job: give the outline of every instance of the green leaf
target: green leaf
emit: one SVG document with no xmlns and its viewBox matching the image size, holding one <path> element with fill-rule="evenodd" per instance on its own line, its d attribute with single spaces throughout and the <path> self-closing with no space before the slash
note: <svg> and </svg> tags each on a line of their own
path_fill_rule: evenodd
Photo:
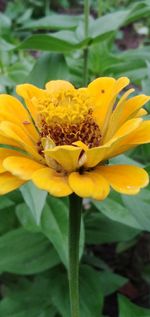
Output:
<svg viewBox="0 0 150 317">
<path fill-rule="evenodd" d="M 114 13 L 110 13 L 99 18 L 93 21 L 92 22 L 89 29 L 89 34 L 93 40 L 101 37 L 102 35 L 112 33 L 112 32 L 117 30 L 123 24 L 127 17 L 129 12 L 129 10 L 121 10 L 123 11 L 118 11 Z"/>
<path fill-rule="evenodd" d="M 17 219 L 15 213 L 14 206 L 10 206 L 0 210 L 0 236 L 11 230 L 13 230 L 18 224 Z"/>
<path fill-rule="evenodd" d="M 92 213 L 85 218 L 85 223 L 86 235 L 85 233 L 86 238 L 86 242 L 89 244 L 99 244 L 117 242 L 123 241 L 127 241 L 134 238 L 135 236 L 139 234 L 139 230 L 137 230 L 126 225 L 112 221 L 101 214 L 95 212 L 90 212 Z"/>
<path fill-rule="evenodd" d="M 48 197 L 48 203 L 44 208 L 41 219 L 41 228 L 42 232 L 46 235 L 54 246 L 58 253 L 62 261 L 67 268 L 68 266 L 68 206 L 60 199 L 52 197 Z M 83 251 L 84 245 L 84 235 L 83 222 L 81 227 L 80 246 L 80 255 L 81 257 Z"/>
<path fill-rule="evenodd" d="M 150 199 L 149 201 L 149 196 L 147 197 L 148 201 L 144 201 L 140 195 L 142 195 L 142 192 L 141 194 L 135 197 L 133 197 L 122 195 L 123 201 L 127 209 L 128 207 L 129 211 L 131 214 L 136 220 L 141 227 L 142 230 L 145 230 L 150 231 L 150 209 L 149 205 Z"/>
<path fill-rule="evenodd" d="M 24 82 L 26 77 L 27 77 L 28 74 L 31 69 L 30 64 L 29 66 L 26 64 L 22 62 L 16 62 L 15 64 L 8 66 L 7 70 L 7 74 L 8 78 L 14 82 L 14 84 L 16 84 Z M 31 65 L 32 67 L 32 62 Z"/>
<path fill-rule="evenodd" d="M 150 165 L 149 165 L 145 167 L 145 169 L 150 176 Z"/>
<path fill-rule="evenodd" d="M 18 222 L 15 213 L 15 203 L 10 197 L 9 199 L 9 195 L 0 197 L 0 236 L 16 227 L 18 224 Z"/>
<path fill-rule="evenodd" d="M 120 155 L 116 157 L 115 157 L 110 160 L 111 164 L 115 164 L 117 165 L 121 164 L 130 165 L 136 165 L 142 167 L 143 165 L 139 162 L 138 162 L 131 158 L 126 155 L 122 154 L 123 155 Z"/>
<path fill-rule="evenodd" d="M 46 201 L 47 193 L 46 191 L 41 190 L 36 187 L 30 182 L 26 183 L 28 184 L 23 185 L 20 189 L 21 192 L 24 199 L 26 203 L 30 209 L 33 216 L 38 226 L 40 223 L 41 215 Z"/>
<path fill-rule="evenodd" d="M 15 46 L 8 42 L 2 38 L 0 38 L 0 50 L 3 51 L 7 51 L 12 50 Z"/>
<path fill-rule="evenodd" d="M 33 232 L 41 232 L 40 226 L 37 224 L 35 219 L 30 209 L 25 203 L 21 203 L 16 206 L 16 214 L 18 218 L 18 219 L 21 224 L 25 229 L 30 231 Z"/>
<path fill-rule="evenodd" d="M 97 201 L 93 201 L 94 206 L 100 211 L 107 217 L 114 221 L 121 223 L 134 228 L 137 229 L 141 229 L 141 227 L 137 220 L 135 218 L 131 213 L 129 209 L 125 207 L 121 204 L 114 200 L 110 198 L 108 198 L 103 201 L 99 202 Z"/>
<path fill-rule="evenodd" d="M 80 293 L 81 317 L 85 317 L 83 316 L 90 317 L 101 317 L 103 301 L 103 295 L 102 291 L 100 287 L 100 278 L 99 273 L 87 266 L 81 266 L 80 271 Z"/>
<path fill-rule="evenodd" d="M 9 232 L 1 237 L 0 238 L 0 272 L 8 272 L 20 274 L 32 274 L 41 272 L 46 270 L 57 265 L 60 261 L 56 252 L 50 244 L 48 240 L 40 233 L 31 233 L 21 228 L 14 230 Z"/>
<path fill-rule="evenodd" d="M 141 20 L 140 19 L 145 17 L 149 17 L 150 11 L 150 3 L 145 1 L 139 1 L 141 2 L 136 2 L 132 5 L 130 13 L 126 21 L 126 24 L 129 24 L 137 20 Z"/>
<path fill-rule="evenodd" d="M 101 291 L 100 285 L 99 272 L 96 271 L 87 266 L 82 266 L 80 269 L 80 313 L 81 317 L 102 317 L 101 313 L 103 302 L 103 295 Z M 56 271 L 51 272 L 51 285 L 53 285 L 53 290 L 51 299 L 53 304 L 57 308 L 60 313 L 62 317 L 70 317 L 69 297 L 68 280 L 67 276 L 65 272 L 58 270 L 54 270 Z"/>
<path fill-rule="evenodd" d="M 121 26 L 131 23 L 131 21 L 135 21 L 145 16 L 149 16 L 150 9 L 150 5 L 146 5 L 144 2 L 140 4 L 137 3 L 129 9 L 126 9 L 110 13 L 98 18 L 91 23 L 89 29 L 89 35 L 90 35 L 92 39 L 97 40 L 101 39 L 102 35 L 110 34 L 111 33 L 117 31 L 120 27 Z"/>
<path fill-rule="evenodd" d="M 11 26 L 11 21 L 8 16 L 0 12 L 0 35 L 4 34 L 8 32 Z"/>
<path fill-rule="evenodd" d="M 107 272 L 104 271 L 99 273 L 99 282 L 101 286 L 101 290 L 104 296 L 107 296 L 113 293 L 119 289 L 125 284 L 128 282 L 128 279 L 117 274 L 110 272 L 107 271 Z"/>
<path fill-rule="evenodd" d="M 50 80 L 61 79 L 65 79 L 65 80 L 69 79 L 69 73 L 68 68 L 63 55 L 61 54 L 49 53 L 45 53 L 38 59 L 33 68 L 26 79 L 26 81 L 32 84 L 36 85 L 40 87 L 44 87 L 45 83 Z"/>
<path fill-rule="evenodd" d="M 30 21 L 27 21 L 21 28 L 21 29 L 38 30 L 54 30 L 52 31 L 67 29 L 72 29 L 76 28 L 81 18 L 80 16 L 75 16 L 71 15 L 71 16 L 64 14 L 51 14 L 53 15 L 46 16 L 42 18 Z"/>
<path fill-rule="evenodd" d="M 24 278 L 19 280 L 19 283 L 12 284 L 11 287 L 7 287 L 7 291 L 5 290 L 4 298 L 0 302 L 0 315 L 4 317 L 25 317 L 29 316 L 30 317 L 56 317 L 56 310 L 51 302 L 50 296 L 52 288 L 50 283 L 48 279 L 41 277 L 37 277 L 31 281 Z"/>
<path fill-rule="evenodd" d="M 118 254 L 123 252 L 126 251 L 132 247 L 133 247 L 137 244 L 139 236 L 138 238 L 138 236 L 136 237 L 135 238 L 131 240 L 126 242 L 122 242 L 118 243 L 117 247 L 116 248 L 116 253 Z"/>
<path fill-rule="evenodd" d="M 62 52 L 67 52 L 72 50 L 82 48 L 85 43 L 85 41 L 80 41 L 77 37 L 75 32 L 71 31 L 61 31 L 47 35 L 43 35 L 39 34 L 33 35 L 25 40 L 25 41 L 18 46 L 17 49 L 31 49 L 47 51 Z"/>
<path fill-rule="evenodd" d="M 14 205 L 14 202 L 12 200 L 5 196 L 1 196 L 0 199 L 0 210 L 6 208 L 7 208 Z"/>
<path fill-rule="evenodd" d="M 150 310 L 148 309 L 143 308 L 138 306 L 134 304 L 128 299 L 122 296 L 119 296 L 119 317 L 150 317 Z"/>
<path fill-rule="evenodd" d="M 46 204 L 43 210 L 40 224 L 38 225 L 35 220 L 27 205 L 23 204 L 19 204 L 16 208 L 16 213 L 19 220 L 26 230 L 33 232 L 40 232 L 44 234 L 51 242 L 57 251 L 62 262 L 67 266 L 68 264 L 68 206 L 64 200 L 52 197 L 48 197 L 49 204 Z M 80 258 L 82 254 L 84 247 L 84 232 L 83 221 L 81 226 L 80 249 Z"/>
<path fill-rule="evenodd" d="M 68 213 L 67 206 L 59 199 L 51 197 L 48 201 L 50 203 L 45 205 L 42 215 L 41 220 L 41 229 L 43 233 L 47 236 L 54 246 L 58 253 L 62 261 L 66 266 L 67 264 L 68 252 Z"/>
</svg>

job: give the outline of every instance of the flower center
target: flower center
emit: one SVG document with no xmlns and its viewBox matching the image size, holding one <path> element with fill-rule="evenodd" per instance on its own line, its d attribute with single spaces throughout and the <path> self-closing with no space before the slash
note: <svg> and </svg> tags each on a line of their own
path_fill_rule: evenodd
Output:
<svg viewBox="0 0 150 317">
<path fill-rule="evenodd" d="M 41 138 L 50 137 L 56 146 L 61 145 L 70 145 L 77 141 L 81 141 L 85 143 L 89 148 L 99 146 L 101 139 L 101 133 L 100 129 L 98 125 L 94 120 L 93 115 L 93 108 L 89 98 L 84 90 L 77 90 L 73 89 L 58 92 L 51 95 L 47 93 L 41 98 L 35 100 L 38 112 L 37 125 L 39 129 Z"/>
</svg>

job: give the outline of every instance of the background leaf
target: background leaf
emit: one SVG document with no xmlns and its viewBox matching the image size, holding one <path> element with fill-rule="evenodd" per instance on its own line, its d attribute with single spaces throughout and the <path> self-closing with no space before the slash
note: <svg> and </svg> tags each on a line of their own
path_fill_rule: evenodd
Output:
<svg viewBox="0 0 150 317">
<path fill-rule="evenodd" d="M 40 87 L 44 87 L 45 83 L 49 81 L 49 80 L 62 79 L 68 80 L 70 76 L 64 56 L 61 54 L 49 53 L 45 53 L 38 59 L 30 73 L 26 79 L 26 81 L 32 84 L 34 84 Z"/>
<path fill-rule="evenodd" d="M 23 185 L 20 189 L 21 192 L 23 196 L 24 200 L 28 206 L 35 220 L 38 225 L 40 224 L 41 215 L 45 204 L 47 193 L 46 191 L 41 190 L 34 186 L 34 184 L 30 182 L 26 183 L 28 184 Z"/>
<path fill-rule="evenodd" d="M 22 228 L 19 228 L 8 233 L 0 237 L 0 272 L 10 272 L 20 274 L 31 274 L 38 273 L 57 265 L 60 261 L 55 251 L 52 246 L 46 238 L 42 234 L 38 233 L 30 233 Z"/>
<path fill-rule="evenodd" d="M 48 202 L 49 203 L 45 205 L 42 215 L 41 222 L 41 229 L 44 234 L 48 237 L 54 246 L 58 253 L 60 257 L 62 262 L 64 263 L 67 268 L 68 266 L 68 207 L 63 201 L 63 200 L 52 197 L 49 197 Z M 81 227 L 80 242 L 80 255 L 81 257 L 83 251 L 84 245 L 84 232 L 83 223 Z"/>
<path fill-rule="evenodd" d="M 127 241 L 132 239 L 139 234 L 140 230 L 134 229 L 126 225 L 112 221 L 101 214 L 96 213 L 92 212 L 90 216 L 86 217 L 85 221 L 86 235 L 86 242 L 89 244 L 97 244 L 110 243 L 120 241 Z"/>
<path fill-rule="evenodd" d="M 150 310 L 148 309 L 143 308 L 136 305 L 132 303 L 126 298 L 122 296 L 119 296 L 119 317 L 149 317 L 150 315 Z"/>
</svg>

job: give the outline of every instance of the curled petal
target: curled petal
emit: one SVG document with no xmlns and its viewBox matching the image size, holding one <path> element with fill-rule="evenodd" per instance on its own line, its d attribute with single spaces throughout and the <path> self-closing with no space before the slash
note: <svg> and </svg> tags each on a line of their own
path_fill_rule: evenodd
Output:
<svg viewBox="0 0 150 317">
<path fill-rule="evenodd" d="M 138 110 L 135 116 L 135 117 L 139 117 L 146 116 L 148 113 L 148 111 L 143 108 L 139 109 L 141 110 Z"/>
<path fill-rule="evenodd" d="M 75 169 L 79 167 L 79 159 L 82 149 L 78 147 L 66 145 L 62 146 L 58 146 L 51 149 L 45 150 L 44 153 L 49 157 L 53 159 L 58 163 L 67 171 L 74 171 Z"/>
</svg>

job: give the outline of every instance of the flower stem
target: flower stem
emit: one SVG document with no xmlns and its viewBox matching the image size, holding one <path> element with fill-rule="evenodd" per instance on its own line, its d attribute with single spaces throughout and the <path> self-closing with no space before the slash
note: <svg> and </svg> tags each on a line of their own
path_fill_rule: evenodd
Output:
<svg viewBox="0 0 150 317">
<path fill-rule="evenodd" d="M 102 16 L 103 10 L 103 0 L 98 0 L 98 17 Z"/>
<path fill-rule="evenodd" d="M 82 202 L 82 198 L 81 198 L 74 194 L 73 193 L 70 197 L 69 219 L 69 287 L 70 295 L 71 313 L 71 317 L 78 317 L 80 316 L 79 309 L 79 246 L 80 230 L 81 218 Z"/>
<path fill-rule="evenodd" d="M 89 11 L 90 7 L 89 4 L 89 0 L 84 0 L 84 31 L 85 39 L 89 38 L 88 37 L 89 25 Z M 84 74 L 83 79 L 84 83 L 82 84 L 87 85 L 88 79 L 88 48 L 87 46 L 84 50 Z"/>
</svg>

